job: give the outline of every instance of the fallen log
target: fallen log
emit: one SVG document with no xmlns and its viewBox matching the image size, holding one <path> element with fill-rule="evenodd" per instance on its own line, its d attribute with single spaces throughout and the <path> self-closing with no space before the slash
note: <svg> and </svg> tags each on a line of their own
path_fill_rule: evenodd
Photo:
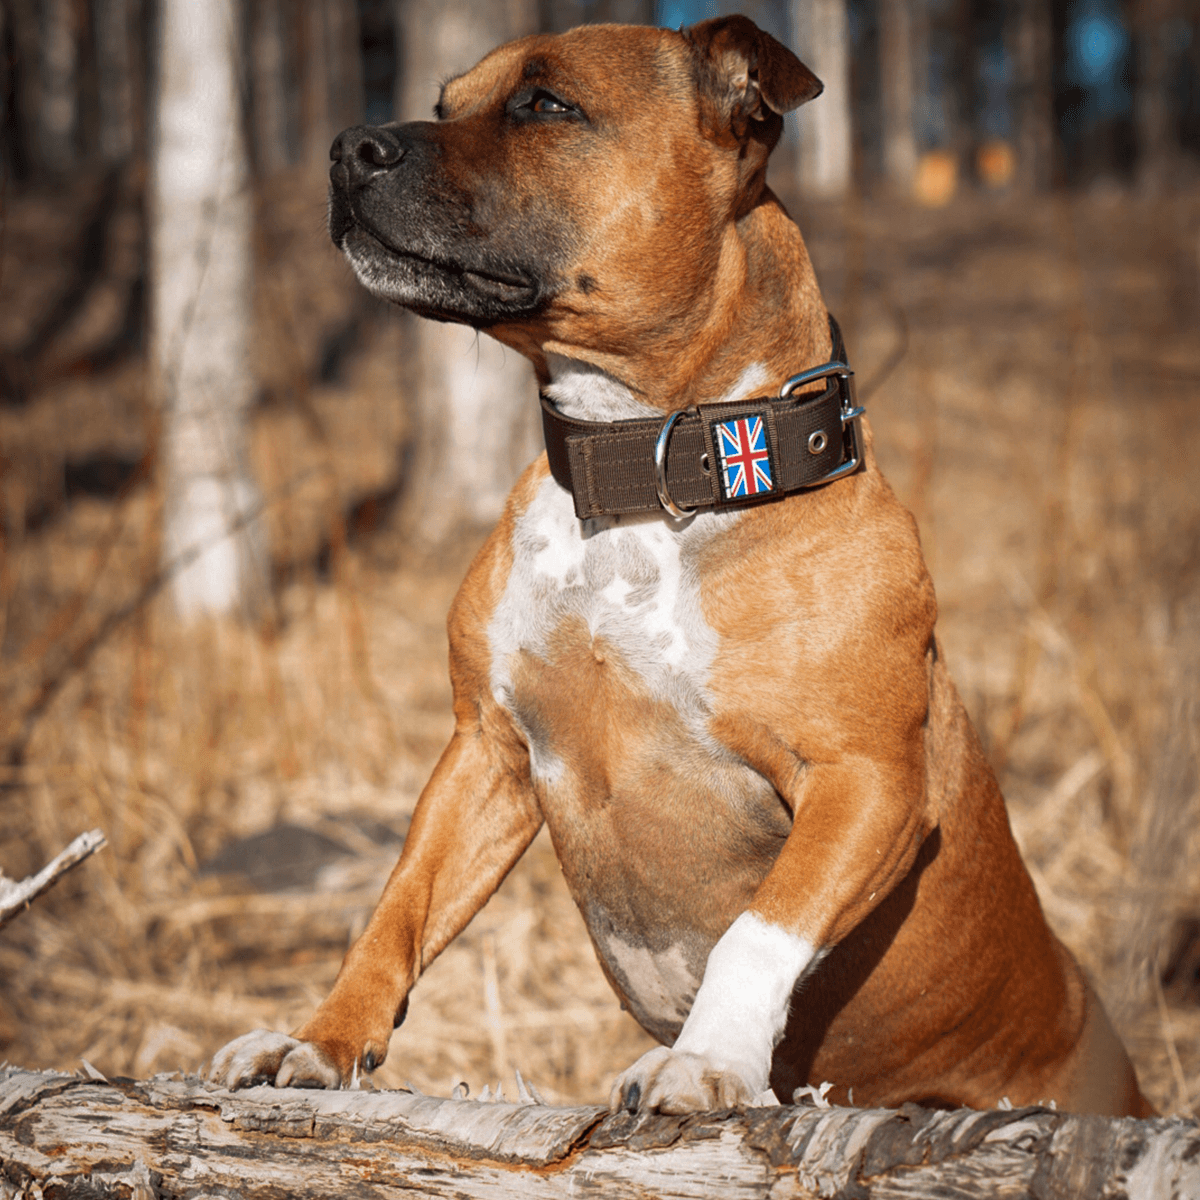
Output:
<svg viewBox="0 0 1200 1200">
<path fill-rule="evenodd" d="M 73 841 L 39 872 L 19 882 L 7 878 L 0 871 L 0 928 L 27 908 L 31 902 L 50 888 L 66 873 L 85 860 L 92 854 L 106 845 L 106 838 L 101 830 L 96 829 L 78 835 Z"/>
<path fill-rule="evenodd" d="M 986 1112 L 784 1106 L 686 1117 L 611 1115 L 601 1108 L 442 1099 L 401 1091 L 316 1091 L 259 1087 L 231 1093 L 189 1077 L 160 1075 L 145 1081 L 31 1071 L 0 1068 L 0 1196 L 3 1200 L 114 1196 L 126 1200 L 251 1200 L 412 1197 L 558 1198 L 713 1197 L 897 1200 L 902 1197 L 1032 1197 L 1038 1200 L 1085 1200 L 1126 1195 L 1131 1200 L 1200 1197 L 1200 1126 L 1184 1119 L 1122 1120 L 1064 1114 L 1041 1108 Z"/>
</svg>

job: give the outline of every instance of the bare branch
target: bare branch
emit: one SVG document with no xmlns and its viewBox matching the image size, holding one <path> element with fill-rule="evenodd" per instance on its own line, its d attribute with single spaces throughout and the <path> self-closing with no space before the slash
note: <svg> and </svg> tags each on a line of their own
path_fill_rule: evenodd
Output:
<svg viewBox="0 0 1200 1200">
<path fill-rule="evenodd" d="M 0 928 L 27 908 L 31 902 L 51 887 L 65 874 L 105 845 L 106 839 L 102 831 L 96 829 L 79 835 L 67 847 L 39 872 L 19 882 L 6 878 L 0 872 Z"/>
</svg>

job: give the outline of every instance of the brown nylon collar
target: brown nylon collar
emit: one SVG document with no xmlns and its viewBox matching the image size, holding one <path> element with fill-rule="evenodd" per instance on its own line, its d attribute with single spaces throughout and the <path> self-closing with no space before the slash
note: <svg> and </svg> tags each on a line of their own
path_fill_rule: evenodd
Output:
<svg viewBox="0 0 1200 1200">
<path fill-rule="evenodd" d="M 830 316 L 834 361 L 790 379 L 779 396 L 697 406 L 676 414 L 610 422 L 592 422 L 564 416 L 543 392 L 541 399 L 545 442 L 552 475 L 572 496 L 579 519 L 604 515 L 669 511 L 681 516 L 694 509 L 740 507 L 812 487 L 857 470 L 861 460 L 861 437 L 851 381 L 841 330 Z M 826 378 L 822 392 L 791 393 Z M 656 462 L 656 445 L 663 444 Z"/>
</svg>

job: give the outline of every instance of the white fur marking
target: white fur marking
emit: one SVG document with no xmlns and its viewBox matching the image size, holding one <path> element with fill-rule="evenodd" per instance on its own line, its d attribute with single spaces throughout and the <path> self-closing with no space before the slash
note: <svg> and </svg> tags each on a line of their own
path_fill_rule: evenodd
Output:
<svg viewBox="0 0 1200 1200">
<path fill-rule="evenodd" d="M 792 992 L 801 975 L 821 957 L 811 943 L 747 912 L 738 917 L 716 944 L 708 957 L 704 979 L 673 1050 L 703 1056 L 715 1065 L 736 1071 L 755 1095 L 767 1088 L 773 1051 L 784 1032 Z"/>
<path fill-rule="evenodd" d="M 513 537 L 514 562 L 504 592 L 487 630 L 492 653 L 491 679 L 494 698 L 520 721 L 514 689 L 512 656 L 521 651 L 545 658 L 551 636 L 567 617 L 582 620 L 593 637 L 604 638 L 644 680 L 653 697 L 672 703 L 696 736 L 714 753 L 720 753 L 707 731 L 707 676 L 716 652 L 717 638 L 703 616 L 698 580 L 688 566 L 689 554 L 738 518 L 737 513 L 703 513 L 681 526 L 660 517 L 604 518 L 581 522 L 575 517 L 570 495 L 549 477 L 517 522 Z M 546 746 L 536 749 L 532 730 L 524 730 L 532 747 L 534 776 L 548 783 L 557 778 L 562 765 Z"/>
<path fill-rule="evenodd" d="M 721 403 L 731 402 L 743 399 L 750 396 L 761 389 L 768 381 L 768 375 L 764 364 L 760 362 L 754 362 L 747 366 L 735 382 L 716 402 Z"/>
<path fill-rule="evenodd" d="M 626 663 L 641 675 L 655 699 L 673 704 L 697 739 L 716 755 L 722 753 L 707 731 L 707 679 L 718 646 L 715 633 L 704 619 L 698 580 L 689 566 L 690 553 L 740 518 L 738 512 L 704 512 L 680 523 L 658 515 L 577 520 L 569 494 L 549 477 L 518 521 L 513 536 L 514 560 L 505 591 L 487 629 L 492 652 L 491 682 L 495 699 L 519 720 L 510 657 L 520 651 L 545 658 L 550 637 L 566 617 L 580 618 L 594 637 L 601 637 L 617 648 Z M 656 414 L 613 376 L 587 363 L 551 354 L 549 396 L 567 414 L 581 419 L 610 420 Z M 525 729 L 535 778 L 549 785 L 560 779 L 564 765 L 550 746 L 538 745 L 533 730 Z M 720 401 L 736 400 L 754 392 L 767 381 L 762 362 L 749 364 Z"/>
<path fill-rule="evenodd" d="M 551 380 L 546 390 L 548 396 L 565 415 L 581 420 L 608 421 L 658 415 L 654 408 L 636 399 L 626 385 L 600 368 L 582 361 L 551 353 L 547 359 Z"/>
</svg>

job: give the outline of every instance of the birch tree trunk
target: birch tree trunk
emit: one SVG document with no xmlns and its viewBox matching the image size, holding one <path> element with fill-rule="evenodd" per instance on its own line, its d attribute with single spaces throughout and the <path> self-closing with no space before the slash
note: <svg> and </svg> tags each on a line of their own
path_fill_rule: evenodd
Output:
<svg viewBox="0 0 1200 1200">
<path fill-rule="evenodd" d="M 792 0 L 791 12 L 799 56 L 824 84 L 824 94 L 798 111 L 800 188 L 808 195 L 825 198 L 839 198 L 849 191 L 852 180 L 852 130 L 849 62 L 849 33 L 846 0 Z"/>
<path fill-rule="evenodd" d="M 419 320 L 414 341 L 414 433 L 400 521 L 409 535 L 427 546 L 436 546 L 461 528 L 488 525 L 498 517 L 507 494 L 520 472 L 541 450 L 541 428 L 535 381 L 528 361 L 487 336 L 464 326 Z M 538 30 L 538 10 L 534 0 L 397 0 L 395 12 L 402 57 L 397 79 L 398 120 L 429 119 L 441 80 L 468 69 L 500 43 Z"/>
<path fill-rule="evenodd" d="M 912 0 L 879 0 L 880 60 L 884 171 L 890 185 L 897 194 L 907 195 L 911 192 L 915 175 L 917 158 L 914 124 L 914 102 Z"/>
<path fill-rule="evenodd" d="M 265 592 L 266 561 L 262 523 L 255 518 L 259 498 L 248 468 L 246 416 L 255 391 L 250 369 L 252 258 L 252 213 L 236 64 L 240 44 L 238 0 L 161 0 L 156 142 L 151 173 L 151 217 L 152 353 L 163 409 L 164 550 L 166 563 L 175 565 L 170 591 L 181 616 L 253 611 Z"/>
</svg>

